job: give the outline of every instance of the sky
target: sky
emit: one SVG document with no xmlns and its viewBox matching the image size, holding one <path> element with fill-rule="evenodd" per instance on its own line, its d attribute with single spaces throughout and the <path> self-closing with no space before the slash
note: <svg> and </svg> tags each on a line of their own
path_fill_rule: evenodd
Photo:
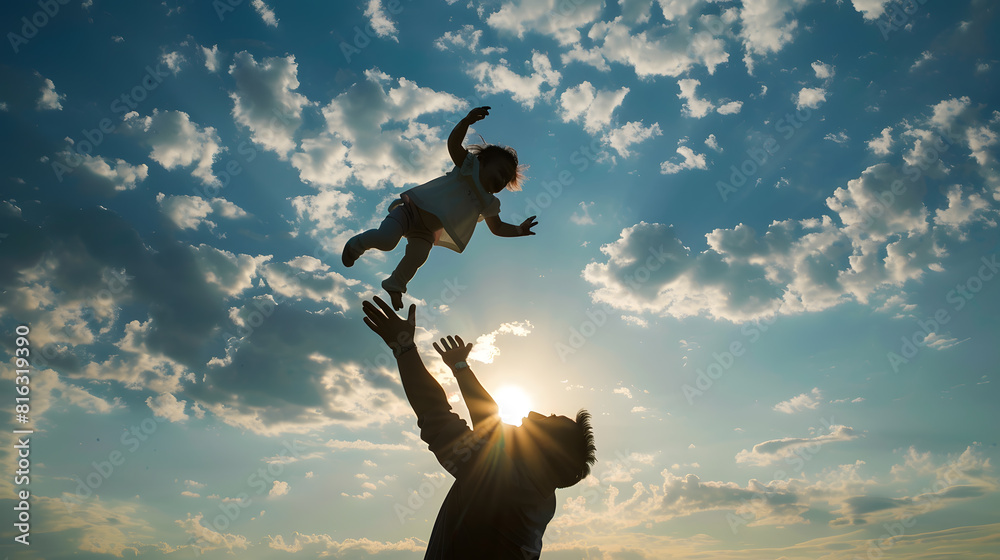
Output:
<svg viewBox="0 0 1000 560">
<path fill-rule="evenodd" d="M 346 239 L 379 223 L 398 193 L 450 171 L 447 134 L 472 107 L 492 107 L 466 139 L 514 146 L 528 171 L 522 192 L 500 192 L 501 218 L 513 224 L 537 215 L 536 236 L 500 239 L 480 225 L 463 254 L 435 247 L 404 298 L 417 306 L 417 348 L 462 417 L 469 418 L 453 378 L 430 345 L 453 333 L 476 343 L 469 361 L 487 390 L 526 397 L 540 414 L 592 412 L 598 461 L 587 480 L 557 492 L 557 512 L 543 537 L 546 560 L 1000 558 L 998 395 L 1000 147 L 998 5 L 992 1 L 802 0 L 456 0 L 336 2 L 35 0 L 3 2 L 0 84 L 0 348 L 7 429 L 0 434 L 2 555 L 20 559 L 201 558 L 419 559 L 451 480 L 420 440 L 390 353 L 362 321 L 361 302 L 374 296 L 404 250 L 367 253 L 349 270 L 339 260 Z"/>
</svg>

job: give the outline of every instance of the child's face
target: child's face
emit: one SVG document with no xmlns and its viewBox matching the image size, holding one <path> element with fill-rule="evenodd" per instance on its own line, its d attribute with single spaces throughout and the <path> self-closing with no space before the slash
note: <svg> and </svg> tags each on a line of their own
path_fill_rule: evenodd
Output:
<svg viewBox="0 0 1000 560">
<path fill-rule="evenodd" d="M 485 189 L 492 193 L 497 193 L 504 189 L 513 178 L 516 172 L 516 168 L 513 162 L 510 158 L 499 155 L 490 155 L 480 161 L 480 181 Z"/>
</svg>

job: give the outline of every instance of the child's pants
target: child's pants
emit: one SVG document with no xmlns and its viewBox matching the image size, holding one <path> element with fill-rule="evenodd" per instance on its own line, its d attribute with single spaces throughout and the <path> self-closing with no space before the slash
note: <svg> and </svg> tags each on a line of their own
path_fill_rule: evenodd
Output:
<svg viewBox="0 0 1000 560">
<path fill-rule="evenodd" d="M 388 215 L 377 229 L 369 230 L 356 237 L 357 242 L 363 250 L 374 249 L 389 251 L 395 248 L 402 237 L 407 237 L 407 243 L 403 257 L 391 275 L 381 283 L 385 291 L 405 293 L 407 284 L 413 277 L 420 266 L 426 261 L 435 239 L 434 232 L 425 224 L 426 216 L 422 216 L 420 210 L 411 204 L 399 201 L 392 204 Z"/>
</svg>

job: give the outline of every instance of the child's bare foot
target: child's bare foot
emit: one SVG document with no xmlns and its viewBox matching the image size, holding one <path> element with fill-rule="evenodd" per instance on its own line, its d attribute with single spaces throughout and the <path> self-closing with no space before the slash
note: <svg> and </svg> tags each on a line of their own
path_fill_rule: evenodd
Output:
<svg viewBox="0 0 1000 560">
<path fill-rule="evenodd" d="M 357 236 L 353 236 L 346 244 L 342 253 L 342 262 L 345 267 L 352 267 L 356 260 L 362 255 L 364 251 L 357 247 Z"/>
<path fill-rule="evenodd" d="M 402 293 L 395 291 L 390 291 L 386 290 L 390 297 L 391 303 L 395 311 L 401 310 L 404 306 L 402 300 Z"/>
</svg>

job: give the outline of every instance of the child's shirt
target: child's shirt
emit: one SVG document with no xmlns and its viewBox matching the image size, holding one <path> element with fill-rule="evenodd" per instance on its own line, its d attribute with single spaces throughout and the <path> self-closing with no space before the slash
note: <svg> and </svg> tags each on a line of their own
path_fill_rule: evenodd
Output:
<svg viewBox="0 0 1000 560">
<path fill-rule="evenodd" d="M 500 211 L 500 200 L 481 185 L 479 172 L 480 168 L 478 157 L 469 152 L 461 167 L 456 166 L 453 170 L 443 176 L 408 190 L 402 194 L 402 198 L 411 202 L 419 209 L 436 217 L 443 227 L 435 233 L 435 244 L 461 253 L 467 245 L 473 234 L 477 223 L 486 217 L 497 216 Z"/>
</svg>

